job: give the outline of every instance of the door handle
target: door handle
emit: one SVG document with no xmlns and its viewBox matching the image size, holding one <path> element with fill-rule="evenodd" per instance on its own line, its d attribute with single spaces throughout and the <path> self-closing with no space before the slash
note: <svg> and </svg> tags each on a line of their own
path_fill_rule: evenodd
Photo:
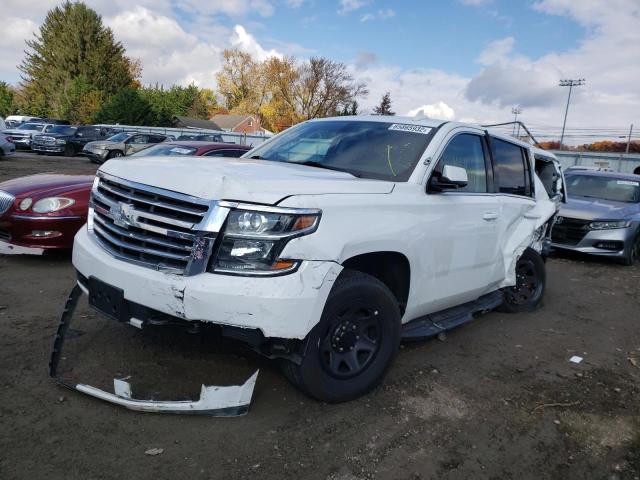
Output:
<svg viewBox="0 0 640 480">
<path fill-rule="evenodd" d="M 499 216 L 498 213 L 494 212 L 485 212 L 482 218 L 485 220 L 490 221 L 498 219 Z"/>
<path fill-rule="evenodd" d="M 540 214 L 530 213 L 525 213 L 524 216 L 525 218 L 530 219 L 540 219 L 541 217 L 541 215 Z"/>
</svg>

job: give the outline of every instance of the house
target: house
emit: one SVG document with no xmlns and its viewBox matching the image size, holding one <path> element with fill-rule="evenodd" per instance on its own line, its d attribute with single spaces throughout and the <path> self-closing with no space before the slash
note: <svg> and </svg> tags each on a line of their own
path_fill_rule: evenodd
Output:
<svg viewBox="0 0 640 480">
<path fill-rule="evenodd" d="M 181 116 L 174 116 L 174 126 L 177 128 L 192 128 L 213 130 L 222 131 L 224 130 L 219 124 L 211 120 L 207 120 L 187 117 Z"/>
<path fill-rule="evenodd" d="M 219 125 L 224 131 L 251 134 L 258 134 L 265 133 L 265 129 L 260 126 L 260 121 L 257 116 L 244 114 L 218 114 L 211 117 L 211 120 Z"/>
</svg>

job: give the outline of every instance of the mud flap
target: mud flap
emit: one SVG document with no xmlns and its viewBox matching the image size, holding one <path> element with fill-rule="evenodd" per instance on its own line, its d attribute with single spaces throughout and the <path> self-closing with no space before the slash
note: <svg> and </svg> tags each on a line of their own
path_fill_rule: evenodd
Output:
<svg viewBox="0 0 640 480">
<path fill-rule="evenodd" d="M 202 385 L 199 399 L 192 401 L 161 401 L 136 399 L 132 398 L 132 392 L 130 384 L 124 380 L 114 379 L 114 393 L 107 392 L 88 385 L 71 383 L 57 376 L 57 369 L 62 353 L 65 338 L 76 307 L 79 299 L 83 292 L 80 286 L 76 284 L 67 298 L 58 326 L 49 363 L 49 375 L 58 383 L 63 386 L 124 407 L 136 411 L 160 413 L 200 414 L 219 417 L 239 416 L 247 413 L 259 371 L 255 372 L 244 384 L 236 386 L 208 386 Z"/>
</svg>

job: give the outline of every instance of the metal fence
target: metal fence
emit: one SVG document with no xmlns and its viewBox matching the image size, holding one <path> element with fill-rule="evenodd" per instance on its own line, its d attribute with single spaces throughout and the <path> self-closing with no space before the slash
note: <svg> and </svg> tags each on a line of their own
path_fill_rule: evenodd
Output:
<svg viewBox="0 0 640 480">
<path fill-rule="evenodd" d="M 141 133 L 152 133 L 170 136 L 176 139 L 184 135 L 211 134 L 216 134 L 221 135 L 224 142 L 249 146 L 253 147 L 259 145 L 271 137 L 264 134 L 249 134 L 197 128 L 178 128 L 139 126 L 115 124 L 114 125 L 106 124 L 100 124 L 96 126 L 99 126 L 121 131 Z"/>
<path fill-rule="evenodd" d="M 600 168 L 609 168 L 622 173 L 631 173 L 640 174 L 640 154 L 609 153 L 599 152 L 585 152 L 563 151 L 555 150 L 551 152 L 558 158 L 565 169 L 572 166 L 584 166 Z"/>
</svg>

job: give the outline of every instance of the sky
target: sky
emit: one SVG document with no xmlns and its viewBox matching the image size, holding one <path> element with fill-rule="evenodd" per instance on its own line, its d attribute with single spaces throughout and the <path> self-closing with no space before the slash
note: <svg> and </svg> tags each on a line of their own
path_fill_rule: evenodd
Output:
<svg viewBox="0 0 640 480">
<path fill-rule="evenodd" d="M 367 82 L 370 94 L 359 102 L 364 111 L 370 111 L 384 93 L 390 91 L 395 113 L 479 123 L 493 123 L 513 120 L 512 108 L 519 107 L 522 120 L 542 134 L 556 134 L 562 124 L 568 89 L 557 86 L 560 79 L 586 78 L 585 86 L 574 88 L 567 126 L 575 132 L 606 127 L 624 131 L 632 123 L 640 126 L 640 0 L 193 0 L 86 0 L 87 4 L 96 10 L 126 48 L 128 55 L 141 59 L 143 84 L 197 84 L 203 87 L 215 87 L 215 75 L 221 64 L 220 54 L 224 48 L 239 48 L 262 60 L 271 55 L 291 55 L 301 58 L 321 56 L 346 63 L 354 78 Z M 3 22 L 0 38 L 0 79 L 15 84 L 20 78 L 16 66 L 24 56 L 25 40 L 32 37 L 48 10 L 61 2 L 50 0 L 0 0 Z"/>
</svg>

